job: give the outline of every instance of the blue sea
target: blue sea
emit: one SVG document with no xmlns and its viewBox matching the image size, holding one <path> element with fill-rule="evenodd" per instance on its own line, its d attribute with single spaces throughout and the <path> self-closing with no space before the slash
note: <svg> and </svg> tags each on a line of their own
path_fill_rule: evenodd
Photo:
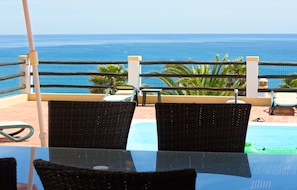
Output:
<svg viewBox="0 0 297 190">
<path fill-rule="evenodd" d="M 281 62 L 297 62 L 297 34 L 111 34 L 85 35 L 34 35 L 34 43 L 40 60 L 56 60 L 79 61 L 126 61 L 128 56 L 133 55 L 140 55 L 144 61 L 159 60 L 186 60 L 190 59 L 198 61 L 213 61 L 216 54 L 219 54 L 221 58 L 227 53 L 230 60 L 241 57 L 245 60 L 246 56 L 260 56 L 260 61 Z M 18 60 L 18 56 L 27 54 L 29 50 L 28 43 L 26 35 L 0 35 L 0 62 L 9 62 Z M 269 68 L 265 67 L 265 69 L 260 69 L 260 74 L 271 74 L 280 73 L 279 69 L 273 67 Z M 281 82 L 275 81 L 270 84 L 270 87 L 276 87 Z M 96 66 L 87 66 L 87 71 L 91 70 L 96 71 Z M 288 74 L 297 71 L 289 70 L 280 74 Z M 40 65 L 39 71 L 47 70 Z M 55 89 L 47 89 L 51 92 L 55 92 Z M 46 89 L 41 92 L 48 92 Z"/>
</svg>

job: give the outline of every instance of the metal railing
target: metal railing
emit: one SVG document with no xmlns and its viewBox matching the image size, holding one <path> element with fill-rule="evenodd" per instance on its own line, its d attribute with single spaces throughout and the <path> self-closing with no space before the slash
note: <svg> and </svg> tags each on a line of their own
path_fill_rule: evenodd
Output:
<svg viewBox="0 0 297 190">
<path fill-rule="evenodd" d="M 49 78 L 60 76 L 89 76 L 87 77 L 96 76 L 110 76 L 108 77 L 117 76 L 124 76 L 128 77 L 128 74 L 110 73 L 101 73 L 97 71 L 87 72 L 89 71 L 77 71 L 75 72 L 71 71 L 71 66 L 76 65 L 90 65 L 103 66 L 109 64 L 118 64 L 127 65 L 128 63 L 123 61 L 121 62 L 84 62 L 62 61 L 40 61 L 40 70 L 42 70 L 42 65 L 68 65 L 69 67 L 68 71 L 45 71 L 40 71 L 39 74 L 41 76 L 47 76 L 49 81 Z M 195 74 L 153 74 L 149 72 L 145 73 L 135 73 L 142 79 L 146 78 L 147 79 L 152 78 L 157 79 L 161 77 L 177 77 L 179 78 L 184 77 L 191 78 L 195 77 L 212 78 L 240 78 L 245 79 L 246 75 L 225 75 L 219 74 L 215 75 Z M 148 65 L 154 65 L 152 66 L 160 65 L 173 64 L 178 65 L 185 64 L 198 65 L 202 64 L 217 65 L 221 64 L 222 65 L 230 64 L 245 65 L 245 62 L 211 62 L 177 61 L 141 61 L 142 71 Z M 151 86 L 140 86 L 140 89 L 145 88 L 156 88 L 166 90 L 199 90 L 222 91 L 232 91 L 235 89 L 231 88 L 221 87 L 222 88 L 208 87 L 170 87 L 163 85 L 165 84 L 156 86 L 149 84 Z M 94 88 L 105 89 L 110 86 L 104 84 L 100 85 L 86 84 L 82 85 L 74 84 L 60 84 L 55 81 L 56 83 L 48 84 L 40 83 L 41 88 L 82 88 L 89 89 Z M 239 89 L 239 91 L 245 91 L 244 87 L 243 89 Z M 30 86 L 33 87 L 34 85 Z"/>
<path fill-rule="evenodd" d="M 58 89 L 75 89 L 71 92 L 80 92 L 79 88 L 85 90 L 81 93 L 90 93 L 89 90 L 93 88 L 105 89 L 111 85 L 109 84 L 95 85 L 89 81 L 91 76 L 106 76 L 110 77 L 115 76 L 121 76 L 128 77 L 127 74 L 102 72 L 98 72 L 97 67 L 112 64 L 122 64 L 126 70 L 128 67 L 128 61 L 93 61 L 46 61 L 40 60 L 39 71 L 41 92 L 47 92 L 46 89 L 54 89 L 56 93 L 65 92 Z M 161 73 L 161 68 L 169 64 L 180 65 L 193 65 L 197 66 L 202 65 L 246 65 L 246 62 L 211 62 L 189 61 L 141 61 L 140 64 L 142 73 L 134 73 L 138 75 L 141 81 L 139 88 L 155 88 L 165 90 L 187 90 L 220 91 L 233 91 L 234 89 L 226 86 L 218 87 L 209 87 L 199 86 L 195 87 L 179 86 L 167 86 L 160 81 L 160 77 L 183 78 L 207 78 L 246 79 L 246 74 L 232 74 L 228 75 L 218 74 L 191 74 L 186 73 L 180 74 L 169 74 Z M 25 83 L 21 82 L 20 78 L 25 77 L 25 73 L 20 70 L 17 66 L 21 67 L 25 65 L 25 62 L 11 62 L 9 63 L 0 63 L 0 68 L 9 67 L 10 72 L 1 72 L 0 81 L 0 94 L 7 94 L 11 92 L 16 92 L 25 89 L 26 87 Z M 297 71 L 297 63 L 277 62 L 259 62 L 259 67 L 290 67 L 292 71 Z M 296 79 L 297 75 L 265 73 L 263 74 L 259 73 L 257 77 L 259 78 L 274 79 Z M 274 87 L 272 88 L 258 88 L 258 92 L 283 91 L 296 91 L 296 88 L 282 88 Z M 31 90 L 34 86 L 32 79 L 32 71 L 26 80 L 30 80 Z M 15 80 L 11 83 L 4 85 L 4 81 Z M 155 80 L 147 86 L 145 81 L 151 80 Z M 244 93 L 247 89 L 243 87 L 238 90 Z M 151 70 L 158 70 L 160 73 L 152 73 Z M 13 69 L 10 67 L 16 67 Z"/>
<path fill-rule="evenodd" d="M 0 71 L 1 69 L 0 76 L 0 96 L 6 95 L 9 94 L 16 94 L 20 92 L 18 91 L 25 89 L 26 87 L 26 85 L 21 83 L 20 80 L 20 78 L 25 76 L 25 72 L 22 72 L 19 68 L 20 66 L 25 64 L 25 62 L 21 61 L 19 62 L 6 62 L 0 63 Z"/>
<path fill-rule="evenodd" d="M 175 78 L 212 78 L 233 79 L 245 79 L 247 75 L 243 74 L 231 74 L 227 75 L 219 73 L 217 74 L 193 74 L 189 73 L 179 74 L 163 74 L 165 73 L 154 74 L 147 72 L 149 73 L 142 73 L 141 72 L 140 77 L 147 78 L 158 78 L 162 77 Z M 240 65 L 245 66 L 247 62 L 212 62 L 192 61 L 144 61 L 140 64 L 145 67 L 146 66 L 153 65 L 151 66 L 158 65 L 187 65 L 191 66 L 208 65 Z M 184 87 L 178 86 L 171 87 L 165 86 L 153 86 L 145 87 L 147 86 L 143 87 L 139 87 L 142 88 L 149 88 L 167 90 L 189 90 L 216 91 L 234 91 L 234 88 L 223 87 L 217 88 L 219 87 L 208 87 L 202 86 L 190 87 L 182 86 Z M 244 88 L 237 89 L 241 92 L 244 93 L 246 89 L 245 88 Z"/>
<path fill-rule="evenodd" d="M 287 75 L 279 74 L 261 74 L 261 72 L 258 76 L 259 80 L 260 78 L 264 78 L 268 80 L 271 79 L 286 79 L 297 80 L 297 62 L 259 62 L 259 66 L 263 67 L 269 67 L 273 66 L 274 67 L 278 67 L 274 70 L 278 70 L 282 68 L 285 68 L 291 72 L 291 74 L 285 74 Z M 273 91 L 282 92 L 297 92 L 297 87 L 293 88 L 280 88 L 276 87 L 274 88 L 261 88 L 257 90 L 260 92 L 269 92 Z M 292 73 L 296 73 L 296 75 L 292 75 Z"/>
<path fill-rule="evenodd" d="M 59 80 L 50 80 L 56 77 L 62 76 L 63 77 L 67 76 L 70 77 L 77 76 L 75 77 L 84 76 L 90 77 L 93 76 L 107 76 L 111 77 L 118 76 L 127 76 L 127 74 L 112 73 L 108 73 L 104 72 L 104 73 L 96 71 L 88 71 L 87 69 L 83 70 L 86 65 L 90 65 L 97 66 L 102 65 L 102 66 L 110 64 L 116 64 L 127 65 L 127 61 L 107 61 L 109 62 L 104 61 L 100 62 L 94 61 L 83 62 L 71 61 L 42 61 L 42 60 L 39 62 L 40 66 L 40 70 L 39 75 L 40 77 L 45 76 L 47 77 L 47 84 L 43 83 L 40 83 L 40 87 L 43 88 L 66 88 L 89 89 L 93 89 L 91 88 L 100 89 L 105 89 L 109 87 L 107 84 L 97 85 L 92 84 L 87 81 L 78 81 L 83 83 L 81 85 L 77 84 L 70 83 L 62 83 L 65 81 Z M 64 67 L 62 71 L 56 68 L 50 68 L 54 65 L 67 65 L 68 69 Z M 75 71 L 71 71 L 73 68 L 73 66 L 79 66 L 77 67 L 81 69 L 78 72 L 76 68 Z M 48 69 L 48 66 L 46 69 L 42 68 L 45 65 L 51 66 Z M 33 88 L 34 86 L 32 83 L 31 87 Z M 54 83 L 50 81 L 54 81 L 56 83 Z M 43 70 L 48 70 L 46 71 L 41 71 Z M 30 74 L 33 75 L 33 73 Z"/>
</svg>

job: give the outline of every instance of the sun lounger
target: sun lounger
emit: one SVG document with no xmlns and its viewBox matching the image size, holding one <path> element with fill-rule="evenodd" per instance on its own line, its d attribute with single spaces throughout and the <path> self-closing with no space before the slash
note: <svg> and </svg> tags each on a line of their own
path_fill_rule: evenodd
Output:
<svg viewBox="0 0 297 190">
<path fill-rule="evenodd" d="M 134 86 L 130 85 L 116 85 L 112 88 L 108 88 L 106 91 L 105 97 L 101 100 L 107 102 L 131 102 L 135 101 L 137 104 L 138 106 L 138 100 L 137 95 L 138 91 Z"/>
<path fill-rule="evenodd" d="M 2 135 L 7 138 L 13 141 L 18 142 L 23 141 L 29 138 L 33 135 L 34 131 L 34 128 L 30 125 L 24 122 L 18 121 L 3 121 L 1 122 L 0 123 L 0 135 Z M 29 131 L 26 135 L 22 136 L 15 136 L 17 135 L 24 131 L 27 127 L 29 130 Z M 8 130 L 10 131 L 14 129 L 17 131 L 8 133 L 5 131 Z"/>
<path fill-rule="evenodd" d="M 272 115 L 273 115 L 274 110 L 278 107 L 286 107 L 288 108 L 297 107 L 297 92 L 280 92 L 274 93 L 276 92 L 271 91 L 271 102 L 269 110 L 269 114 Z"/>
</svg>

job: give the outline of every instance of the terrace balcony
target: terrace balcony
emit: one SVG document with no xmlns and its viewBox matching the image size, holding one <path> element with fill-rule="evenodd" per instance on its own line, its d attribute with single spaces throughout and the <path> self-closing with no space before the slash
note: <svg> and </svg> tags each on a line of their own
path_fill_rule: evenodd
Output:
<svg viewBox="0 0 297 190">
<path fill-rule="evenodd" d="M 128 57 L 128 62 L 82 62 L 48 61 L 40 61 L 39 69 L 42 103 L 42 108 L 43 122 L 47 132 L 47 100 L 70 100 L 93 101 L 101 101 L 105 94 L 92 94 L 87 91 L 91 88 L 107 89 L 108 85 L 94 86 L 88 83 L 88 78 L 93 75 L 102 75 L 113 76 L 118 75 L 113 73 L 106 73 L 92 72 L 84 70 L 84 66 L 89 65 L 96 65 L 117 64 L 121 64 L 128 65 L 128 83 L 134 85 L 140 90 L 145 87 L 141 79 L 161 77 L 147 73 L 141 73 L 144 67 L 151 65 L 154 66 L 163 64 L 208 64 L 212 65 L 217 64 L 241 64 L 246 65 L 247 69 L 246 75 L 218 76 L 219 75 L 195 76 L 191 75 L 182 77 L 221 77 L 242 78 L 246 79 L 246 88 L 238 89 L 243 94 L 238 99 L 252 104 L 252 108 L 250 118 L 250 122 L 255 122 L 255 118 L 263 118 L 265 122 L 282 123 L 297 123 L 296 113 L 293 115 L 289 115 L 284 112 L 280 115 L 269 115 L 268 111 L 270 103 L 270 91 L 292 91 L 296 92 L 296 89 L 267 88 L 269 86 L 260 86 L 259 80 L 263 78 L 270 80 L 295 77 L 290 75 L 275 75 L 271 74 L 259 75 L 259 66 L 267 67 L 271 66 L 297 68 L 297 63 L 282 63 L 260 62 L 257 57 L 247 57 L 247 61 L 238 63 L 226 62 L 200 62 L 156 61 L 144 62 L 137 56 Z M 34 136 L 24 142 L 12 142 L 0 137 L 0 141 L 1 145 L 21 146 L 40 146 L 39 133 L 39 127 L 35 93 L 34 92 L 34 82 L 32 79 L 32 73 L 26 57 L 20 57 L 22 61 L 10 63 L 0 63 L 0 70 L 2 67 L 15 67 L 15 73 L 8 73 L 2 72 L 6 75 L 0 77 L 1 96 L 0 101 L 0 121 L 6 120 L 10 121 L 17 120 L 23 121 L 32 125 L 35 130 Z M 193 96 L 171 95 L 162 95 L 162 102 L 185 102 L 214 103 L 223 103 L 230 99 L 234 99 L 234 96 Z M 133 119 L 146 119 L 155 120 L 155 112 L 154 103 L 157 102 L 157 96 L 153 94 L 147 96 L 147 103 L 145 106 L 137 105 Z M 168 88 L 168 87 L 159 85 L 159 83 L 154 83 L 148 88 L 158 88 L 164 90 L 184 89 L 189 90 L 228 91 L 232 93 L 234 89 L 225 87 L 219 88 L 211 88 L 197 87 L 193 88 L 181 87 Z M 64 84 L 63 76 L 73 78 L 72 84 Z M 55 68 L 55 71 L 44 70 L 43 65 L 50 65 L 50 68 Z M 57 72 L 57 68 L 63 68 L 63 72 Z M 142 100 L 141 92 L 138 97 L 140 103 Z M 74 67 L 80 71 L 72 72 Z M 81 75 L 86 83 L 82 84 L 82 80 Z M 6 84 L 10 79 L 14 82 Z M 169 76 L 172 77 L 180 77 L 182 76 Z M 51 92 L 54 87 L 55 92 Z"/>
</svg>

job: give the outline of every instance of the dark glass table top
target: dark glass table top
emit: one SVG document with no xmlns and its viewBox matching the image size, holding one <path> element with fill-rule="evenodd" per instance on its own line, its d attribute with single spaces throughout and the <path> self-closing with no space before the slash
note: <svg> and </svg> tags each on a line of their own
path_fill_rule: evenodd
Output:
<svg viewBox="0 0 297 190">
<path fill-rule="evenodd" d="M 30 160 L 39 158 L 61 164 L 91 169 L 95 166 L 107 166 L 108 170 L 117 171 L 157 171 L 190 168 L 195 168 L 197 172 L 196 189 L 202 190 L 207 189 L 250 190 L 259 189 L 280 189 L 284 190 L 291 189 L 297 189 L 297 155 L 279 154 L 280 155 L 266 154 L 222 153 L 170 151 L 132 151 L 104 149 L 86 149 L 74 148 L 20 147 L 0 146 L 0 157 L 15 157 L 17 160 L 17 175 L 18 182 L 24 183 L 28 183 L 28 176 L 30 169 Z M 39 190 L 43 188 L 38 176 L 34 170 L 33 183 L 37 185 Z"/>
</svg>

